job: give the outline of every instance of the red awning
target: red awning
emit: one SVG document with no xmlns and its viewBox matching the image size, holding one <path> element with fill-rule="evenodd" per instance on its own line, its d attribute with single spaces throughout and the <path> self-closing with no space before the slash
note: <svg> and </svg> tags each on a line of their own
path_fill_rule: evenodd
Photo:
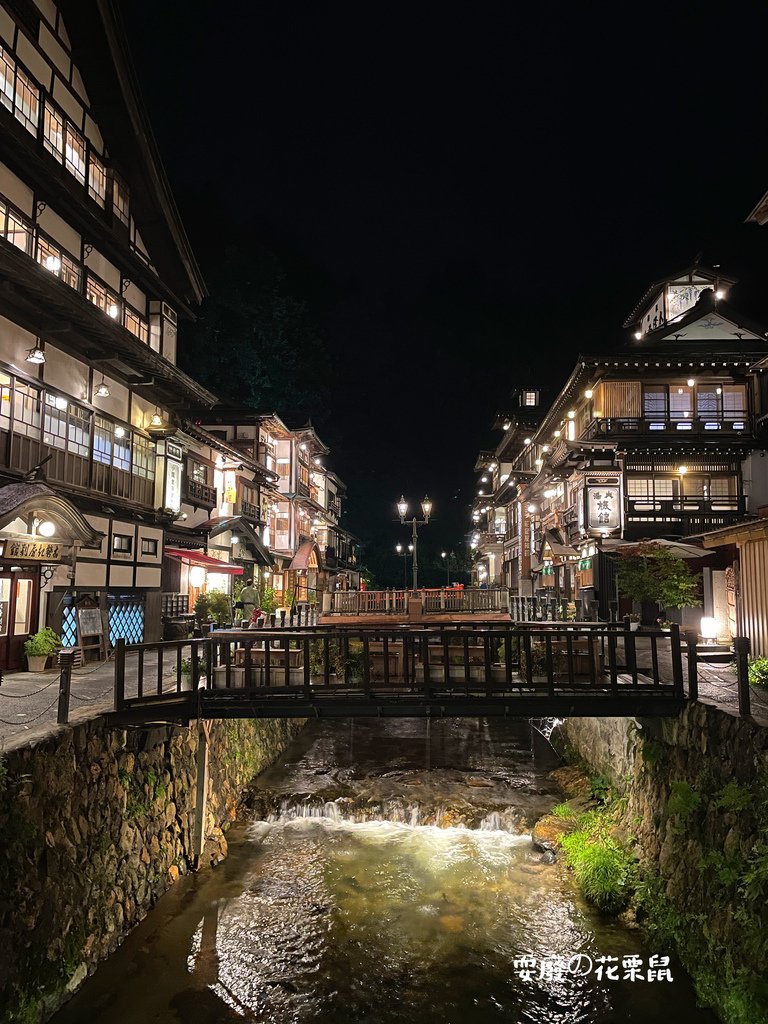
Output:
<svg viewBox="0 0 768 1024">
<path fill-rule="evenodd" d="M 224 574 L 241 575 L 244 571 L 242 567 L 222 561 L 200 552 L 166 547 L 164 552 L 168 556 L 193 565 L 200 565 L 212 572 Z"/>
</svg>

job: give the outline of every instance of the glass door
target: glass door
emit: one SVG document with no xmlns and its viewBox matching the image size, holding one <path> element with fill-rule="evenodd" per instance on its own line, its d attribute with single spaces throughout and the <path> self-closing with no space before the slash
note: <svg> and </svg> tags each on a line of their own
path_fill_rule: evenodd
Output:
<svg viewBox="0 0 768 1024">
<path fill-rule="evenodd" d="M 15 670 L 24 668 L 26 664 L 23 647 L 30 634 L 36 631 L 37 614 L 39 591 L 39 574 L 34 571 L 16 572 L 0 571 L 0 669 Z"/>
</svg>

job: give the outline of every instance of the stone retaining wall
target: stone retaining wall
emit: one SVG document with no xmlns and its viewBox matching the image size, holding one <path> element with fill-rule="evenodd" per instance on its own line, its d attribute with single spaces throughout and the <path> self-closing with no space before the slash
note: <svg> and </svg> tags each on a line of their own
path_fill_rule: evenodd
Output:
<svg viewBox="0 0 768 1024">
<path fill-rule="evenodd" d="M 145 915 L 163 892 L 192 866 L 194 853 L 194 819 L 200 734 L 198 726 L 129 731 L 109 728 L 103 719 L 93 719 L 6 754 L 0 765 L 0 1020 L 31 1023 L 49 1016 Z M 216 862 L 226 855 L 226 830 L 235 817 L 244 792 L 257 774 L 275 760 L 302 722 L 266 721 L 210 722 L 209 769 L 203 864 Z"/>
<path fill-rule="evenodd" d="M 674 940 L 704 1002 L 716 1008 L 724 1020 L 738 1024 L 768 1019 L 768 731 L 750 720 L 733 717 L 712 706 L 696 702 L 672 719 L 570 719 L 561 726 L 567 747 L 598 773 L 609 778 L 627 801 L 622 817 L 624 834 L 634 839 L 644 878 L 639 891 L 649 921 Z"/>
</svg>

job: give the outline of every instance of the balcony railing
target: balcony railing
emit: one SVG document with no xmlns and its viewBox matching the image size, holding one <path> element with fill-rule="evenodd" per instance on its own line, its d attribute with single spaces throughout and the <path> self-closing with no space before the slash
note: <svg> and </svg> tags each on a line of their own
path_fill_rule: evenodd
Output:
<svg viewBox="0 0 768 1024">
<path fill-rule="evenodd" d="M 187 476 L 185 479 L 184 496 L 188 501 L 212 508 L 216 505 L 217 500 L 216 489 L 210 485 L 199 482 Z"/>
<path fill-rule="evenodd" d="M 645 528 L 650 524 L 661 524 L 675 523 L 679 525 L 684 535 L 692 535 L 702 531 L 728 525 L 744 516 L 746 509 L 746 500 L 741 496 L 708 498 L 690 497 L 667 499 L 627 498 L 626 503 L 625 523 L 627 527 L 638 526 Z"/>
<path fill-rule="evenodd" d="M 687 417 L 674 415 L 656 418 L 616 418 L 596 419 L 589 424 L 584 435 L 585 440 L 609 436 L 633 434 L 673 434 L 677 436 L 688 434 L 707 435 L 752 433 L 752 419 L 745 411 L 738 411 L 712 415 Z"/>
<path fill-rule="evenodd" d="M 239 503 L 239 507 L 240 515 L 244 516 L 244 517 L 258 522 L 261 520 L 259 506 L 256 504 L 247 500 L 241 499 Z"/>
</svg>

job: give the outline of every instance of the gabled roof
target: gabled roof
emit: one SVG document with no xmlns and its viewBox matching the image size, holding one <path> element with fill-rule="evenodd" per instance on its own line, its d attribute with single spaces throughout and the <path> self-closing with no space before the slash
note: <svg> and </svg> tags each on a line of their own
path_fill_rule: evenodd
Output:
<svg viewBox="0 0 768 1024">
<path fill-rule="evenodd" d="M 713 292 L 705 291 L 694 307 L 673 322 L 666 323 L 645 335 L 642 340 L 642 346 L 668 341 L 681 341 L 685 343 L 692 341 L 717 342 L 718 347 L 731 343 L 742 346 L 744 341 L 756 342 L 766 346 L 766 333 L 764 328 L 735 310 L 725 300 L 715 301 Z"/>
<path fill-rule="evenodd" d="M 754 222 L 761 226 L 768 222 L 768 191 L 761 198 L 757 204 L 750 213 L 746 219 L 745 223 Z"/>
<path fill-rule="evenodd" d="M 645 309 L 660 289 L 669 283 L 691 275 L 717 282 L 729 287 L 736 283 L 736 279 L 730 277 L 722 273 L 718 268 L 695 262 L 679 271 L 656 280 L 650 284 L 623 323 L 623 327 L 628 328 L 633 326 L 637 323 Z"/>
<path fill-rule="evenodd" d="M 71 43 L 73 60 L 83 76 L 92 104 L 92 110 L 112 160 L 125 175 L 131 189 L 131 210 L 160 278 L 185 301 L 199 304 L 208 292 L 191 248 L 166 176 L 148 117 L 141 99 L 135 70 L 127 45 L 127 37 L 116 3 L 112 0 L 58 0 Z"/>
</svg>

